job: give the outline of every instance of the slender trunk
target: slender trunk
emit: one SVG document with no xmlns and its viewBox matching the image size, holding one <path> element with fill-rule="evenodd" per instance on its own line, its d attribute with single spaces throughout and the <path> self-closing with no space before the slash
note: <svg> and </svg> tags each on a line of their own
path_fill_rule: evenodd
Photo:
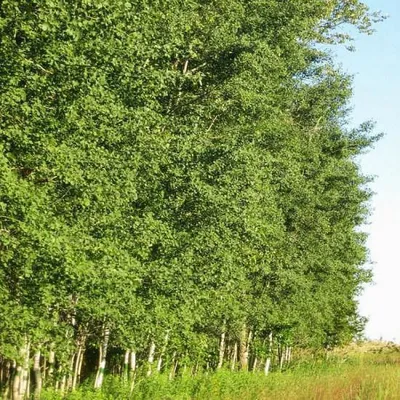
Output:
<svg viewBox="0 0 400 400">
<path fill-rule="evenodd" d="M 222 327 L 222 331 L 220 340 L 219 355 L 219 359 L 217 367 L 217 369 L 221 369 L 223 365 L 225 350 L 225 345 L 226 327 L 226 322 L 224 319 Z"/>
<path fill-rule="evenodd" d="M 249 350 L 248 341 L 248 337 L 250 337 L 250 333 L 248 333 L 247 328 L 245 324 L 243 324 L 241 336 L 240 341 L 240 366 L 241 370 L 248 370 L 248 348 Z"/>
<path fill-rule="evenodd" d="M 49 380 L 52 380 L 54 374 L 55 356 L 54 348 L 54 344 L 51 344 L 49 353 L 48 362 L 48 369 L 47 376 Z"/>
<path fill-rule="evenodd" d="M 266 359 L 264 370 L 265 375 L 268 375 L 270 370 L 271 361 L 271 357 L 269 355 Z"/>
<path fill-rule="evenodd" d="M 169 374 L 169 380 L 172 380 L 174 378 L 177 365 L 176 364 L 176 352 L 174 352 L 172 357 L 170 373 Z"/>
<path fill-rule="evenodd" d="M 130 353 L 130 358 L 129 362 L 130 366 L 129 365 L 130 369 L 129 371 L 130 379 L 132 380 L 134 379 L 136 368 L 136 352 L 133 350 L 131 350 Z"/>
<path fill-rule="evenodd" d="M 265 375 L 268 375 L 270 368 L 271 362 L 271 358 L 273 346 L 273 335 L 271 331 L 269 335 L 269 340 L 267 352 L 267 356 L 265 364 L 264 371 Z"/>
<path fill-rule="evenodd" d="M 126 350 L 125 350 L 123 362 L 122 372 L 122 376 L 123 380 L 127 381 L 129 377 L 129 368 L 130 350 L 128 349 Z"/>
<path fill-rule="evenodd" d="M 160 372 L 162 367 L 162 358 L 164 355 L 167 348 L 169 337 L 169 333 L 167 330 L 167 332 L 164 339 L 164 344 L 159 357 L 157 365 L 157 371 Z"/>
<path fill-rule="evenodd" d="M 46 356 L 43 356 L 42 371 L 42 377 L 43 385 L 47 384 L 46 383 L 47 375 L 47 360 Z"/>
<path fill-rule="evenodd" d="M 258 359 L 256 356 L 254 359 L 252 370 L 254 373 L 257 369 L 258 361 Z"/>
<path fill-rule="evenodd" d="M 185 376 L 187 371 L 187 361 L 185 356 L 185 362 L 183 366 L 182 375 L 183 376 Z"/>
<path fill-rule="evenodd" d="M 41 354 L 40 350 L 37 350 L 34 355 L 33 371 L 34 373 L 35 381 L 34 398 L 36 399 L 40 399 L 42 387 L 42 376 L 41 372 L 40 363 Z"/>
<path fill-rule="evenodd" d="M 238 346 L 237 342 L 235 342 L 232 356 L 231 365 L 231 369 L 233 372 L 236 368 L 237 354 L 238 350 Z"/>
<path fill-rule="evenodd" d="M 79 382 L 80 370 L 80 366 L 82 365 L 81 360 L 83 357 L 83 346 L 81 343 L 78 347 L 75 358 L 74 362 L 73 373 L 73 377 L 72 382 L 71 389 L 73 392 L 76 388 L 76 387 Z"/>
<path fill-rule="evenodd" d="M 78 366 L 77 375 L 77 383 L 79 384 L 81 380 L 81 375 L 83 360 L 84 358 L 85 348 L 83 348 L 81 354 Z"/>
<path fill-rule="evenodd" d="M 233 348 L 232 343 L 231 345 L 228 341 L 228 343 L 226 343 L 225 348 L 225 353 L 226 359 L 230 361 L 232 356 Z M 226 337 L 225 340 L 226 342 Z"/>
<path fill-rule="evenodd" d="M 290 361 L 290 348 L 287 344 L 285 348 L 284 364 L 288 364 Z"/>
<path fill-rule="evenodd" d="M 136 352 L 133 350 L 130 351 L 129 370 L 129 377 L 131 384 L 130 391 L 132 395 L 135 383 L 136 365 Z"/>
<path fill-rule="evenodd" d="M 16 365 L 13 383 L 12 392 L 12 399 L 15 400 L 19 400 L 23 398 L 20 395 L 20 390 L 22 371 L 22 366 L 20 365 Z"/>
<path fill-rule="evenodd" d="M 66 386 L 66 382 L 67 376 L 66 378 L 65 372 L 62 376 L 61 380 L 59 384 L 59 389 L 62 397 L 64 395 Z"/>
<path fill-rule="evenodd" d="M 284 363 L 285 356 L 284 353 L 283 345 L 281 344 L 279 344 L 279 366 L 280 370 L 282 370 Z"/>
<path fill-rule="evenodd" d="M 24 397 L 22 398 L 26 399 L 30 399 L 31 397 L 30 391 L 31 385 L 31 378 L 29 366 L 28 369 L 26 371 L 26 381 Z"/>
<path fill-rule="evenodd" d="M 95 386 L 99 378 L 100 370 L 100 366 L 102 358 L 103 358 L 102 353 L 102 347 L 100 343 L 99 348 L 99 354 L 97 370 L 95 380 Z"/>
<path fill-rule="evenodd" d="M 23 365 L 21 371 L 20 379 L 19 392 L 22 399 L 26 398 L 25 397 L 25 396 L 29 397 L 29 363 L 30 347 L 30 343 L 26 337 L 25 341 L 25 345 L 21 353 L 22 356 L 23 354 Z"/>
<path fill-rule="evenodd" d="M 289 347 L 288 350 L 288 355 L 287 362 L 290 363 L 291 363 L 292 357 L 292 347 Z"/>
<path fill-rule="evenodd" d="M 69 363 L 68 373 L 67 378 L 66 384 L 67 390 L 72 390 L 73 382 L 73 377 L 75 361 L 77 357 L 77 353 L 75 352 L 74 352 L 71 357 Z"/>
<path fill-rule="evenodd" d="M 196 376 L 197 375 L 198 367 L 198 360 L 193 367 L 191 373 L 192 376 Z"/>
<path fill-rule="evenodd" d="M 250 367 L 249 365 L 250 361 L 250 345 L 253 337 L 253 333 L 252 330 L 249 330 L 249 333 L 247 338 L 246 351 L 247 358 L 248 370 Z"/>
<path fill-rule="evenodd" d="M 152 367 L 154 360 L 155 349 L 155 345 L 154 341 L 152 341 L 150 346 L 148 360 L 148 367 L 147 376 L 150 376 L 152 373 Z"/>
<path fill-rule="evenodd" d="M 5 387 L 3 394 L 3 399 L 5 400 L 9 398 L 10 389 L 12 373 L 15 369 L 15 360 L 12 365 L 10 362 L 7 362 L 7 364 L 5 374 L 4 389 Z"/>
<path fill-rule="evenodd" d="M 105 369 L 106 365 L 106 360 L 108 347 L 109 337 L 110 333 L 108 328 L 104 327 L 103 332 L 102 344 L 101 345 L 99 349 L 99 358 L 98 373 L 96 379 L 94 388 L 98 389 L 102 388 L 101 387 L 103 382 Z"/>
</svg>

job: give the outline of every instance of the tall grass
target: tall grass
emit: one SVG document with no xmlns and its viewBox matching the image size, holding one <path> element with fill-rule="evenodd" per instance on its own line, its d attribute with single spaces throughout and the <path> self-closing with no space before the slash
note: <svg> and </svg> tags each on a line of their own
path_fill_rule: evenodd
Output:
<svg viewBox="0 0 400 400">
<path fill-rule="evenodd" d="M 261 373 L 250 373 L 223 371 L 210 374 L 200 374 L 195 376 L 185 375 L 170 381 L 167 375 L 158 375 L 144 379 L 138 379 L 132 394 L 128 385 L 119 379 L 111 376 L 107 377 L 102 391 L 98 392 L 92 389 L 90 383 L 81 386 L 79 390 L 66 396 L 67 400 L 109 400 L 113 399 L 154 400 L 198 400 L 202 399 L 241 400 L 276 400 L 280 399 L 291 400 L 299 399 L 310 400 L 332 400 L 341 399 L 348 400 L 352 399 L 379 400 L 400 399 L 400 355 L 379 355 L 369 354 L 345 359 L 338 358 L 328 361 L 317 361 L 298 364 L 282 373 L 278 372 L 265 376 Z M 60 400 L 59 394 L 49 391 L 44 391 L 42 400 Z"/>
</svg>

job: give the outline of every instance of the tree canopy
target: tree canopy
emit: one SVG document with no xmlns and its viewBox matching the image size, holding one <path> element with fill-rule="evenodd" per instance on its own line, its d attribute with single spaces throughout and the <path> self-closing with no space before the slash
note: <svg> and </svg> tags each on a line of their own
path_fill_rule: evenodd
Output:
<svg viewBox="0 0 400 400">
<path fill-rule="evenodd" d="M 350 44 L 351 38 L 343 26 L 354 26 L 362 32 L 372 33 L 373 23 L 382 18 L 358 0 L 209 0 L 127 1 L 83 0 L 79 2 L 3 0 L 0 11 L 0 351 L 3 364 L 13 360 L 24 372 L 26 354 L 38 354 L 41 361 L 54 357 L 61 381 L 78 374 L 80 356 L 93 357 L 93 348 L 100 348 L 104 362 L 126 350 L 146 366 L 157 357 L 164 363 L 217 368 L 219 354 L 223 362 L 239 359 L 244 369 L 249 357 L 267 357 L 273 345 L 326 348 L 350 339 L 361 329 L 363 319 L 357 314 L 357 295 L 371 274 L 364 266 L 367 256 L 364 233 L 359 229 L 368 215 L 369 179 L 361 173 L 356 157 L 378 140 L 370 122 L 350 130 L 348 123 L 351 77 L 339 69 L 328 48 L 333 44 Z"/>
</svg>

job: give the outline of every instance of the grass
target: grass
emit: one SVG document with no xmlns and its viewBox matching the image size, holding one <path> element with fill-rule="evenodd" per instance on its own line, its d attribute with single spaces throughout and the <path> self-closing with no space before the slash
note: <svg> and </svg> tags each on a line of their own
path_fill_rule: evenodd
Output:
<svg viewBox="0 0 400 400">
<path fill-rule="evenodd" d="M 363 352 L 348 354 L 338 354 L 328 361 L 311 361 L 303 362 L 282 373 L 278 372 L 272 373 L 267 377 L 260 373 L 248 373 L 224 371 L 211 374 L 202 374 L 194 377 L 184 376 L 171 381 L 165 375 L 159 375 L 148 379 L 138 380 L 133 395 L 129 394 L 129 388 L 118 379 L 109 376 L 106 380 L 102 392 L 96 392 L 89 386 L 83 386 L 76 392 L 67 396 L 67 400 L 109 400 L 113 399 L 154 400 L 264 400 L 340 400 L 383 400 L 400 399 L 400 354 L 397 350 L 388 352 Z M 55 400 L 60 398 L 56 393 L 46 392 L 42 396 L 42 400 Z"/>
</svg>

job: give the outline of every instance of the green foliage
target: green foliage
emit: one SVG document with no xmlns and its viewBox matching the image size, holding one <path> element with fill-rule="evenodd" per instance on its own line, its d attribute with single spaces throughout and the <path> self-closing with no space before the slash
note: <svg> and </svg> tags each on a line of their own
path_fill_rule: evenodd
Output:
<svg viewBox="0 0 400 400">
<path fill-rule="evenodd" d="M 352 131 L 345 126 L 351 93 L 351 79 L 338 68 L 323 45 L 348 42 L 350 38 L 337 29 L 342 24 L 350 24 L 367 33 L 379 17 L 357 0 L 278 1 L 274 0 L 240 1 L 85 1 L 74 3 L 57 0 L 35 1 L 3 0 L 0 20 L 0 192 L 0 356 L 21 363 L 21 349 L 26 340 L 45 355 L 55 347 L 60 374 L 70 373 L 72 356 L 85 347 L 88 358 L 110 330 L 109 361 L 121 356 L 125 349 L 135 350 L 142 368 L 146 363 L 152 341 L 168 369 L 179 359 L 181 366 L 217 367 L 220 335 L 224 332 L 230 352 L 246 330 L 253 335 L 252 354 L 267 357 L 266 337 L 272 332 L 275 346 L 330 347 L 349 340 L 360 330 L 363 321 L 357 314 L 356 296 L 371 274 L 362 267 L 367 258 L 364 235 L 358 230 L 368 215 L 369 179 L 361 174 L 355 158 L 377 141 L 369 122 Z"/>
</svg>

